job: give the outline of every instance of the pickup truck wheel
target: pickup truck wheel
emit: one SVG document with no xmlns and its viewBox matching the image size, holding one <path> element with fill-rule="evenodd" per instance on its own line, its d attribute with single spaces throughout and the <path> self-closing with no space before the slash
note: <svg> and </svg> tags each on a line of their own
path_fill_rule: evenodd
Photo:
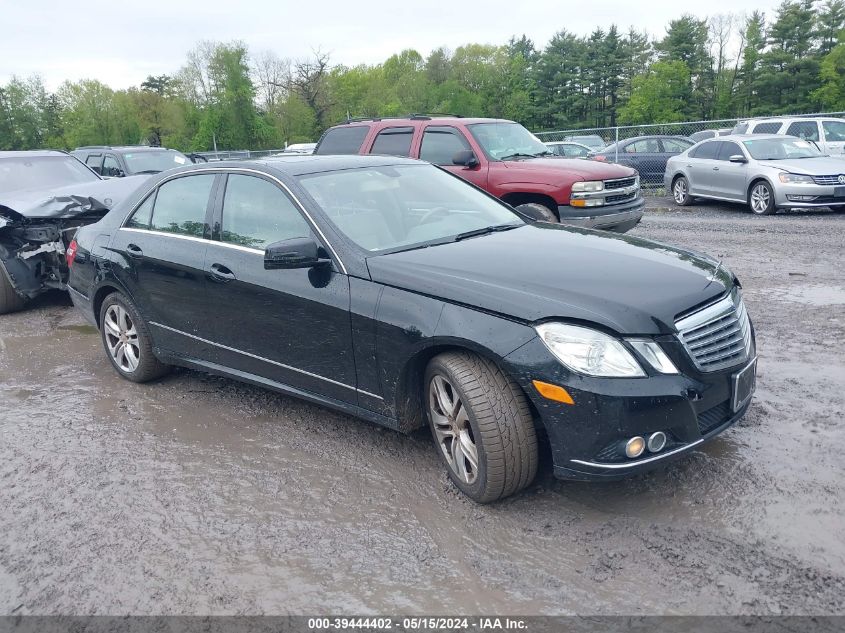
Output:
<svg viewBox="0 0 845 633">
<path fill-rule="evenodd" d="M 26 305 L 27 300 L 19 295 L 15 290 L 10 280 L 4 265 L 0 262 L 0 314 L 5 314 L 15 312 L 20 310 Z"/>
<path fill-rule="evenodd" d="M 517 210 L 532 218 L 547 222 L 558 223 L 559 219 L 551 209 L 545 205 L 538 203 L 525 203 L 515 207 Z"/>
<path fill-rule="evenodd" d="M 99 318 L 101 336 L 107 356 L 115 369 L 125 379 L 140 383 L 151 381 L 168 373 L 170 367 L 160 362 L 154 355 L 152 349 L 152 341 L 148 328 L 132 302 L 121 293 L 113 293 L 105 298 L 101 307 Z"/>
<path fill-rule="evenodd" d="M 476 502 L 487 503 L 506 497 L 526 487 L 536 476 L 538 461 L 537 437 L 528 403 L 519 386 L 493 363 L 469 352 L 447 352 L 432 359 L 427 368 L 424 383 L 427 415 L 438 454 L 447 467 L 450 478 L 461 491 Z"/>
</svg>

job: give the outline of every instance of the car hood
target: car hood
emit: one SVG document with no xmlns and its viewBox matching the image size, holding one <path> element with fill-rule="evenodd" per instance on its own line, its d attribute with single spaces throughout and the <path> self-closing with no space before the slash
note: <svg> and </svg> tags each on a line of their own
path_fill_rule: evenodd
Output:
<svg viewBox="0 0 845 633">
<path fill-rule="evenodd" d="M 10 192 L 0 197 L 0 227 L 26 220 L 64 219 L 105 212 L 109 210 L 133 192 L 151 176 L 148 175 L 135 176 L 96 181 L 43 190 Z"/>
<path fill-rule="evenodd" d="M 515 173 L 524 172 L 532 173 L 541 172 L 556 174 L 574 175 L 585 180 L 597 180 L 629 177 L 636 173 L 632 168 L 623 166 L 595 161 L 573 158 L 553 157 L 539 158 L 500 161 L 498 164 Z"/>
<path fill-rule="evenodd" d="M 758 163 L 765 166 L 783 170 L 792 173 L 810 175 L 836 175 L 845 173 L 845 159 L 837 157 L 822 156 L 818 157 L 801 159 L 767 160 L 760 160 Z"/>
<path fill-rule="evenodd" d="M 529 322 L 558 318 L 597 323 L 622 334 L 665 334 L 675 332 L 675 317 L 722 295 L 733 285 L 733 276 L 714 260 L 688 251 L 633 237 L 558 225 L 539 223 L 503 232 L 489 234 L 457 242 L 371 257 L 367 261 L 373 281 Z"/>
</svg>

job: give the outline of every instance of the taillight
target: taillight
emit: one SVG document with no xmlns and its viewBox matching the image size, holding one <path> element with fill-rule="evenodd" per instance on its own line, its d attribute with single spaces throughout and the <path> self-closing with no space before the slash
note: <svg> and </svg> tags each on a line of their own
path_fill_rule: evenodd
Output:
<svg viewBox="0 0 845 633">
<path fill-rule="evenodd" d="M 604 162 L 607 161 L 607 157 L 602 155 L 596 155 L 592 157 L 593 160 L 600 161 Z"/>
<path fill-rule="evenodd" d="M 74 238 L 69 245 L 66 251 L 66 261 L 68 268 L 72 267 L 77 254 L 78 246 L 77 242 Z"/>
</svg>

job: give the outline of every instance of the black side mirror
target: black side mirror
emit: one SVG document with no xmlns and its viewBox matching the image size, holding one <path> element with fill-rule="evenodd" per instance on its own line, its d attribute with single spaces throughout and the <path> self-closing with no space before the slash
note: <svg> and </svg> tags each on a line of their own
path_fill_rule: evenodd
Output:
<svg viewBox="0 0 845 633">
<path fill-rule="evenodd" d="M 472 150 L 468 149 L 465 150 L 461 150 L 455 153 L 452 159 L 452 164 L 457 165 L 464 166 L 468 168 L 473 168 L 479 165 L 479 161 Z"/>
<path fill-rule="evenodd" d="M 312 268 L 329 264 L 331 260 L 326 257 L 322 248 L 311 237 L 301 237 L 275 242 L 266 247 L 264 257 L 264 269 L 289 269 Z"/>
<path fill-rule="evenodd" d="M 729 162 L 736 163 L 747 163 L 748 161 L 746 157 L 742 155 L 731 155 L 729 158 Z"/>
</svg>

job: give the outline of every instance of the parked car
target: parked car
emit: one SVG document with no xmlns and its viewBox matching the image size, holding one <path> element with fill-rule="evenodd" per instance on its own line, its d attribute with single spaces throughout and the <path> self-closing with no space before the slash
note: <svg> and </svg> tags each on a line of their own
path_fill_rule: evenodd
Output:
<svg viewBox="0 0 845 633">
<path fill-rule="evenodd" d="M 120 177 L 143 174 L 152 174 L 188 164 L 195 161 L 176 150 L 159 147 L 141 146 L 122 146 L 118 147 L 102 146 L 89 146 L 75 149 L 71 153 L 103 177 L 107 178 Z"/>
<path fill-rule="evenodd" d="M 316 147 L 317 143 L 298 143 L 289 145 L 279 154 L 312 154 Z"/>
<path fill-rule="evenodd" d="M 545 145 L 554 155 L 570 158 L 585 158 L 594 150 L 588 146 L 579 143 L 567 141 L 559 141 L 555 142 L 546 142 Z"/>
<path fill-rule="evenodd" d="M 135 188 L 144 177 L 128 179 L 124 182 L 106 181 L 74 157 L 60 151 L 0 151 L 0 315 L 22 309 L 28 301 L 51 288 L 64 289 L 67 278 L 65 252 L 77 228 L 100 219 L 114 204 Z"/>
<path fill-rule="evenodd" d="M 622 140 L 607 147 L 600 152 L 591 154 L 590 158 L 597 161 L 612 162 L 633 168 L 638 172 L 642 183 L 652 185 L 657 185 L 663 183 L 667 160 L 691 147 L 694 143 L 683 137 L 654 135 L 656 136 L 643 136 Z"/>
<path fill-rule="evenodd" d="M 785 118 L 757 119 L 739 122 L 732 130 L 732 134 L 774 134 L 794 136 L 815 143 L 823 154 L 837 155 L 845 153 L 845 119 L 826 117 L 817 118 L 807 117 Z"/>
<path fill-rule="evenodd" d="M 606 147 L 608 144 L 602 137 L 596 134 L 591 134 L 589 135 L 573 135 L 565 136 L 563 140 L 565 141 L 578 143 L 590 147 L 592 151 L 599 151 Z"/>
<path fill-rule="evenodd" d="M 305 156 L 181 168 L 155 177 L 97 224 L 80 229 L 69 253 L 71 297 L 84 316 L 100 330 L 106 357 L 120 377 L 142 383 L 165 375 L 169 365 L 180 365 L 268 387 L 407 433 L 428 423 L 440 457 L 457 487 L 477 502 L 491 502 L 528 486 L 537 471 L 539 441 L 548 441 L 557 477 L 605 481 L 652 468 L 694 449 L 735 423 L 747 411 L 754 387 L 756 359 L 754 335 L 735 276 L 714 259 L 646 240 L 543 222 L 530 222 L 506 204 L 441 169 L 419 161 L 383 156 Z"/>
<path fill-rule="evenodd" d="M 377 154 L 419 158 L 437 165 L 498 197 L 522 212 L 547 221 L 625 232 L 640 222 L 644 205 L 636 172 L 629 168 L 609 165 L 599 166 L 586 161 L 555 158 L 547 147 L 520 124 L 506 120 L 415 115 L 403 118 L 354 120 L 328 129 L 319 142 L 314 154 Z"/>
<path fill-rule="evenodd" d="M 721 128 L 719 129 L 711 129 L 699 131 L 692 134 L 687 137 L 690 140 L 696 143 L 709 138 L 713 138 L 719 136 L 725 136 L 732 133 L 732 128 Z"/>
<path fill-rule="evenodd" d="M 686 152 L 669 160 L 667 164 L 665 183 L 667 191 L 671 191 L 674 199 L 680 205 L 690 204 L 695 197 L 719 199 L 744 203 L 757 215 L 773 214 L 778 208 L 809 207 L 845 207 L 845 162 L 840 158 L 824 156 L 813 143 L 794 137 L 766 135 L 730 135 L 698 144 Z"/>
</svg>

